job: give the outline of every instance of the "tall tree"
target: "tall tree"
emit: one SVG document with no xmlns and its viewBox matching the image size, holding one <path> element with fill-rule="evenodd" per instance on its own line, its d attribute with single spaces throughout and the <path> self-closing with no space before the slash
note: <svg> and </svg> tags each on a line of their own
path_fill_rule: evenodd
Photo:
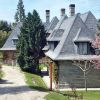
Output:
<svg viewBox="0 0 100 100">
<path fill-rule="evenodd" d="M 11 24 L 10 24 L 6 21 L 2 21 L 1 19 L 0 24 L 0 49 L 2 47 L 10 33 L 11 29 Z"/>
<path fill-rule="evenodd" d="M 18 16 L 18 12 L 16 12 L 14 17 L 16 22 L 20 21 L 19 20 Z"/>
<path fill-rule="evenodd" d="M 8 33 L 10 30 L 11 32 L 11 24 L 7 24 L 9 23 L 6 21 L 1 20 L 0 23 L 0 30 L 5 31 Z"/>
<path fill-rule="evenodd" d="M 28 15 L 25 19 L 23 23 L 23 28 L 22 26 L 20 37 L 19 35 L 19 40 L 17 48 L 18 50 L 18 62 L 21 68 L 26 70 L 27 69 L 29 70 L 30 69 L 35 72 L 39 71 L 39 59 L 41 55 L 42 48 L 45 46 L 46 42 L 46 33 L 44 27 L 40 18 L 36 10 L 34 10 L 33 13 L 28 13 Z"/>
<path fill-rule="evenodd" d="M 19 0 L 17 7 L 17 12 L 15 14 L 15 18 L 16 22 L 20 21 L 18 22 L 23 22 L 23 21 L 25 17 L 25 12 L 23 2 L 22 0 Z"/>
</svg>

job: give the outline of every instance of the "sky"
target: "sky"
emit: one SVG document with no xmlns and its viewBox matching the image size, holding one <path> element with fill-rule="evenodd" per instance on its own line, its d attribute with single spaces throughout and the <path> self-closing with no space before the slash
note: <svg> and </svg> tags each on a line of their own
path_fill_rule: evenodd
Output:
<svg viewBox="0 0 100 100">
<path fill-rule="evenodd" d="M 41 19 L 42 19 L 43 23 L 45 20 L 45 10 L 50 10 L 50 17 L 52 20 L 52 17 L 57 16 L 59 19 L 61 14 L 60 10 L 61 8 L 65 8 L 66 9 L 66 13 L 69 17 L 69 4 L 73 4 L 73 2 L 76 6 L 76 13 L 84 13 L 90 11 L 94 14 L 97 19 L 99 19 L 100 17 L 100 0 L 23 0 L 24 4 L 24 5 L 26 16 L 28 12 L 32 12 L 35 8 L 39 14 Z M 14 22 L 14 16 L 17 8 L 18 0 L 0 0 L 0 20 L 5 20 L 9 22 Z"/>
</svg>

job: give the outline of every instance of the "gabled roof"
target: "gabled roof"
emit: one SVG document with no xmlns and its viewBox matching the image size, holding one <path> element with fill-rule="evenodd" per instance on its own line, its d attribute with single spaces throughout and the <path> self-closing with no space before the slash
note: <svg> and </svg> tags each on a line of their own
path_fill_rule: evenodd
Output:
<svg viewBox="0 0 100 100">
<path fill-rule="evenodd" d="M 96 18 L 95 17 L 91 12 L 92 11 L 89 11 L 83 14 L 80 14 L 80 16 L 83 21 L 89 29 L 95 32 L 97 32 L 97 23 L 98 23 Z"/>
<path fill-rule="evenodd" d="M 66 39 L 73 25 L 74 21 L 75 20 L 77 15 L 69 18 L 68 18 L 64 16 L 60 21 L 58 24 L 59 24 L 56 28 L 58 27 L 59 29 L 59 25 L 60 27 L 62 23 L 65 22 L 66 22 L 65 27 L 66 27 L 64 32 L 60 40 L 60 42 L 57 47 L 56 47 L 54 51 L 50 50 L 45 53 L 45 54 L 51 58 L 52 59 L 56 59 L 59 55 L 62 49 Z"/>
<path fill-rule="evenodd" d="M 76 47 L 74 43 L 76 41 L 90 41 L 94 39 L 95 35 L 94 31 L 91 31 L 84 22 L 82 18 L 81 19 L 80 14 L 75 14 L 77 15 L 67 18 L 63 18 L 63 20 L 60 20 L 56 27 L 55 26 L 55 31 L 56 29 L 58 30 L 63 28 L 64 30 L 63 34 L 61 34 L 63 35 L 59 37 L 60 39 L 59 38 L 59 43 L 55 49 L 53 50 L 51 50 L 51 49 L 46 52 L 45 54 L 52 59 L 55 60 L 63 59 L 64 61 L 64 58 L 68 60 L 68 58 L 71 59 L 73 55 L 74 57 L 74 58 L 79 56 L 79 54 L 77 54 Z M 51 42 L 54 38 L 55 34 L 57 34 L 57 32 L 53 33 L 55 32 L 51 33 L 51 35 L 50 35 L 48 40 L 52 39 L 51 40 Z M 84 15 L 84 20 L 86 16 L 87 15 Z M 84 58 L 83 55 L 82 57 Z"/>
<path fill-rule="evenodd" d="M 89 42 L 93 40 L 92 36 L 90 35 L 94 34 L 86 27 L 81 27 L 83 28 L 79 28 L 79 29 L 75 38 L 74 37 L 74 42 Z"/>
<path fill-rule="evenodd" d="M 80 16 L 84 23 L 85 22 L 86 22 L 87 19 L 90 12 L 91 11 L 84 13 L 85 14 L 80 14 Z"/>
<path fill-rule="evenodd" d="M 59 20 L 56 16 L 54 17 L 53 18 L 50 23 L 47 30 L 47 33 L 52 33 L 53 30 L 56 26 L 59 21 Z"/>
<path fill-rule="evenodd" d="M 48 32 L 46 33 L 51 33 L 52 31 L 55 27 L 59 21 L 59 20 L 56 16 L 52 18 L 51 22 L 47 22 L 43 23 L 46 31 Z"/>
<path fill-rule="evenodd" d="M 98 20 L 95 18 L 95 16 L 90 12 L 92 11 L 89 11 L 83 14 L 80 14 L 80 16 L 84 23 L 85 22 L 91 17 L 94 17 L 94 19 Z"/>
<path fill-rule="evenodd" d="M 56 26 L 53 30 L 52 32 L 47 39 L 49 41 L 59 41 L 61 38 L 66 28 L 65 24 L 68 17 L 66 16 L 68 15 L 66 15 L 62 16 L 62 17 Z"/>
<path fill-rule="evenodd" d="M 18 22 L 16 26 L 12 29 L 12 31 L 10 35 L 3 46 L 0 50 L 16 50 L 16 45 L 14 45 L 13 40 L 14 39 L 18 39 L 18 35 L 20 34 L 20 29 L 22 25 L 22 23 Z"/>
</svg>

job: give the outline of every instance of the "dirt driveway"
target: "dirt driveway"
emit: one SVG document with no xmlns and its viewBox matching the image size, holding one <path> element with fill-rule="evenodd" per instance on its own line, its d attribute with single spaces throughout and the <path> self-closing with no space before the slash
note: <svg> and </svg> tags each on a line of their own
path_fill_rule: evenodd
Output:
<svg viewBox="0 0 100 100">
<path fill-rule="evenodd" d="M 7 66 L 3 66 L 3 70 L 5 74 L 5 75 L 3 79 L 2 84 L 0 84 L 0 100 L 44 100 L 43 97 L 48 93 L 44 92 L 38 91 L 30 89 L 27 85 L 26 85 L 24 76 L 21 71 L 15 68 L 14 68 Z"/>
</svg>

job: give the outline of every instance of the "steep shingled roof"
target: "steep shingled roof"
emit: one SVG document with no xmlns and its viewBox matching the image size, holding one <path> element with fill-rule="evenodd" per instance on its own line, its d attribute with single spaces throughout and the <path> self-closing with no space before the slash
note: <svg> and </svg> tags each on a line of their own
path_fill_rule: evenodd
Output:
<svg viewBox="0 0 100 100">
<path fill-rule="evenodd" d="M 65 23 L 67 22 L 65 22 L 68 17 L 66 16 L 68 15 L 66 15 L 62 16 L 62 17 L 52 32 L 47 39 L 49 41 L 59 41 L 61 38 L 63 34 L 66 27 L 65 28 Z"/>
<path fill-rule="evenodd" d="M 97 20 L 93 14 L 92 15 L 91 11 L 89 11 L 83 14 L 80 14 L 80 16 L 83 21 L 89 29 L 95 32 L 97 31 Z"/>
<path fill-rule="evenodd" d="M 71 56 L 71 59 L 73 55 L 74 57 L 74 58 L 79 56 L 79 54 L 77 54 L 76 48 L 75 43 L 74 45 L 75 40 L 80 41 L 89 41 L 89 42 L 95 38 L 95 34 L 93 30 L 92 32 L 92 30 L 88 28 L 87 24 L 82 20 L 86 18 L 81 19 L 83 18 L 80 17 L 80 14 L 75 14 L 77 15 L 67 18 L 64 19 L 59 21 L 59 22 L 55 28 L 55 29 L 59 29 L 57 30 L 61 29 L 61 26 L 64 30 L 64 31 L 62 35 L 63 36 L 60 36 L 59 42 L 56 48 L 53 49 L 55 50 L 50 49 L 45 53 L 47 56 L 54 60 L 59 60 L 60 58 L 60 60 L 65 58 L 65 61 L 67 58 L 67 61 L 69 56 L 69 60 Z M 57 34 L 57 32 L 53 33 L 51 33 L 51 36 L 50 34 L 48 41 L 52 40 L 50 41 L 53 41 L 55 34 Z M 92 19 L 87 19 L 89 18 L 85 19 L 88 20 L 88 21 Z M 86 14 L 83 16 L 86 17 Z M 94 21 L 96 20 L 95 18 Z M 53 40 L 52 38 L 53 36 Z"/>
<path fill-rule="evenodd" d="M 56 16 L 54 17 L 53 18 L 50 23 L 47 30 L 47 33 L 52 33 L 53 30 L 56 26 L 59 21 L 59 20 Z"/>
<path fill-rule="evenodd" d="M 18 39 L 18 35 L 20 34 L 20 29 L 22 25 L 22 23 L 18 22 L 16 26 L 12 29 L 12 31 L 10 35 L 3 46 L 0 50 L 16 50 L 16 45 L 14 45 L 13 40 L 14 39 Z"/>
</svg>

